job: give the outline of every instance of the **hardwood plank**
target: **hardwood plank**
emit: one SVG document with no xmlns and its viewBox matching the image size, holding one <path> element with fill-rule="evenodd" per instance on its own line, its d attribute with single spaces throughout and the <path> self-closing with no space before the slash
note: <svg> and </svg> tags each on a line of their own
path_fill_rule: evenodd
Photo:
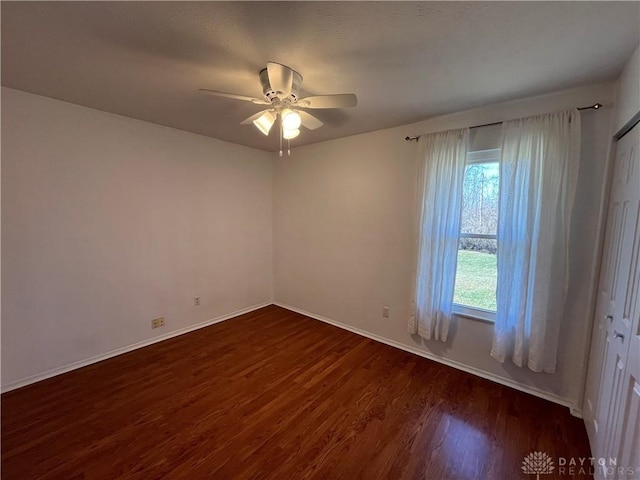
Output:
<svg viewBox="0 0 640 480">
<path fill-rule="evenodd" d="M 524 456 L 536 449 L 555 457 L 590 457 L 588 442 L 582 421 L 570 416 L 566 408 L 376 342 L 272 305 L 251 313 L 4 394 L 2 398 L 2 475 L 9 479 L 306 479 L 505 479 L 530 478 L 519 469 Z M 544 478 L 588 478 L 584 476 L 558 475 L 558 471 Z"/>
</svg>

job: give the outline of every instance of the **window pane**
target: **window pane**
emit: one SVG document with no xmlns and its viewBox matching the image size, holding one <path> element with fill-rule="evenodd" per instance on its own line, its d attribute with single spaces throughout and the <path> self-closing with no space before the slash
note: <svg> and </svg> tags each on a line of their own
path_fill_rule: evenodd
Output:
<svg viewBox="0 0 640 480">
<path fill-rule="evenodd" d="M 497 231 L 499 180 L 499 165 L 496 161 L 488 163 L 477 163 L 466 166 L 463 187 L 463 195 L 461 233 L 490 234 L 495 235 Z"/>
<path fill-rule="evenodd" d="M 497 241 L 493 239 L 461 238 L 459 248 L 454 299 L 454 303 L 471 307 L 492 311 L 496 311 L 497 260 Z"/>
</svg>

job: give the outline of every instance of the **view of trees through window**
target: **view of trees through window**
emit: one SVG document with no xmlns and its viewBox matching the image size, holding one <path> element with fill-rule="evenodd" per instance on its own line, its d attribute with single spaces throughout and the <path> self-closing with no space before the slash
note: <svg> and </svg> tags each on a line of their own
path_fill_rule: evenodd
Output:
<svg viewBox="0 0 640 480">
<path fill-rule="evenodd" d="M 460 244 L 458 258 L 454 303 L 474 308 L 492 311 L 496 310 L 497 261 L 497 242 L 496 238 L 498 218 L 499 186 L 499 165 L 496 161 L 487 163 L 474 163 L 467 165 L 464 178 Z"/>
</svg>

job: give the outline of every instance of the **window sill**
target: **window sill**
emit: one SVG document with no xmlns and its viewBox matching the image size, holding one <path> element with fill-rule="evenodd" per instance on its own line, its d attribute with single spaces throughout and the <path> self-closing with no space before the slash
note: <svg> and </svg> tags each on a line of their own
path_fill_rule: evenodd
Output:
<svg viewBox="0 0 640 480">
<path fill-rule="evenodd" d="M 454 304 L 453 307 L 452 312 L 457 316 L 486 323 L 495 324 L 495 312 L 490 311 L 481 309 L 473 308 L 464 305 Z"/>
</svg>

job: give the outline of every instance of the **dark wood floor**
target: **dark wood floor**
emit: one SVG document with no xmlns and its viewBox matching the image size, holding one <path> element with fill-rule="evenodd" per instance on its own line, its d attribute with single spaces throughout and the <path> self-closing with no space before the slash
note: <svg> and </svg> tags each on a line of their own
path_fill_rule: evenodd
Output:
<svg viewBox="0 0 640 480">
<path fill-rule="evenodd" d="M 583 422 L 569 415 L 568 409 L 273 306 L 2 395 L 2 479 L 294 479 L 517 479 L 536 478 L 521 472 L 522 458 L 533 450 L 546 452 L 553 457 L 590 457 Z M 545 480 L 572 476 L 543 475 Z"/>
</svg>

